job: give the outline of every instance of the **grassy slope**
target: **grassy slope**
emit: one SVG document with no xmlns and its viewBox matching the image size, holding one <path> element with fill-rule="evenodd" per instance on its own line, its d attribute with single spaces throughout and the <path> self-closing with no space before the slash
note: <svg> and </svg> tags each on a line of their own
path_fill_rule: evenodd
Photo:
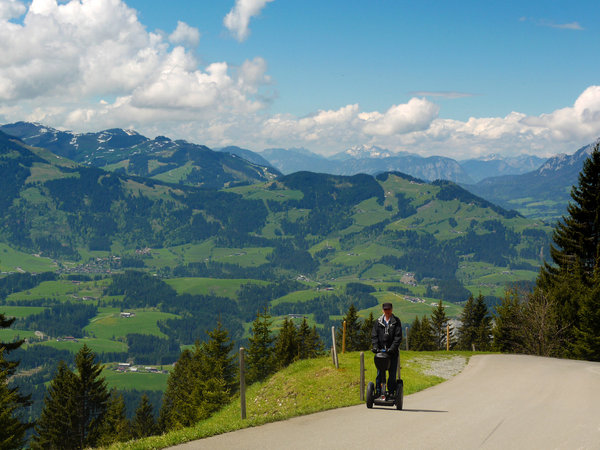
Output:
<svg viewBox="0 0 600 450">
<path fill-rule="evenodd" d="M 121 449 L 139 449 L 162 448 L 235 430 L 277 421 L 325 410 L 360 404 L 360 374 L 359 351 L 339 356 L 340 369 L 336 370 L 333 366 L 330 357 L 325 357 L 297 362 L 277 373 L 264 382 L 254 384 L 248 388 L 246 396 L 247 402 L 247 420 L 241 420 L 239 401 L 237 397 L 229 404 L 210 418 L 200 422 L 194 426 L 162 435 L 122 444 L 115 444 L 110 448 Z M 472 352 L 401 352 L 402 372 L 406 395 L 425 389 L 443 381 L 444 379 L 422 373 L 427 367 L 427 359 L 436 358 L 446 358 L 458 355 L 468 358 Z M 375 370 L 368 351 L 365 356 L 367 382 L 375 378 Z"/>
</svg>

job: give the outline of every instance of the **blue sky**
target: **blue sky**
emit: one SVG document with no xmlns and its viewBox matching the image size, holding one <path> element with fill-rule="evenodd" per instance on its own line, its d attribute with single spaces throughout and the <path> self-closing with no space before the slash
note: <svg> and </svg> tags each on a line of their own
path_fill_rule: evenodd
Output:
<svg viewBox="0 0 600 450">
<path fill-rule="evenodd" d="M 79 131 L 93 131 L 114 126 L 133 128 L 150 136 L 161 134 L 214 146 L 237 145 L 257 151 L 270 147 L 304 147 L 323 154 L 333 154 L 355 145 L 377 145 L 391 150 L 465 158 L 493 153 L 550 155 L 560 152 L 571 153 L 600 136 L 600 61 L 597 55 L 600 42 L 598 1 L 452 1 L 345 0 L 226 0 L 210 1 L 104 0 L 72 1 L 36 0 L 32 2 L 0 0 L 0 43 L 4 47 L 0 69 L 0 121 L 36 120 L 51 126 Z"/>
</svg>

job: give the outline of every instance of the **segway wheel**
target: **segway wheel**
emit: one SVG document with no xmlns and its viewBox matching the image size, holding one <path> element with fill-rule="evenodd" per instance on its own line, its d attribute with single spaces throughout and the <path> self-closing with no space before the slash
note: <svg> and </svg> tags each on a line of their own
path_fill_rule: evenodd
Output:
<svg viewBox="0 0 600 450">
<path fill-rule="evenodd" d="M 369 382 L 367 387 L 366 398 L 366 404 L 367 408 L 372 408 L 373 406 L 374 397 L 375 393 L 375 388 L 374 383 L 370 382 Z"/>
<path fill-rule="evenodd" d="M 403 408 L 403 380 L 397 380 L 397 384 L 396 397 L 395 402 L 397 411 L 398 410 L 402 410 Z"/>
</svg>

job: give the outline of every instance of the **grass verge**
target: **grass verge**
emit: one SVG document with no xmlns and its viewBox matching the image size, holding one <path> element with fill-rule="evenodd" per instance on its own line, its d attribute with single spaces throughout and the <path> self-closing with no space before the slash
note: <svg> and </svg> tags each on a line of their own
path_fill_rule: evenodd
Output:
<svg viewBox="0 0 600 450">
<path fill-rule="evenodd" d="M 211 417 L 191 427 L 173 431 L 163 435 L 112 445 L 110 449 L 157 449 L 232 431 L 326 410 L 360 404 L 360 352 L 352 352 L 339 356 L 339 370 L 334 368 L 330 357 L 299 361 L 278 372 L 263 382 L 254 384 L 248 387 L 246 395 L 247 403 L 247 417 L 244 421 L 240 417 L 239 396 L 235 396 L 232 401 Z M 450 358 L 463 355 L 467 360 L 473 352 L 401 352 L 402 372 L 406 396 L 442 382 L 445 378 L 424 374 L 428 365 L 424 360 Z M 370 352 L 365 352 L 366 378 L 367 382 L 375 379 L 376 373 Z"/>
</svg>

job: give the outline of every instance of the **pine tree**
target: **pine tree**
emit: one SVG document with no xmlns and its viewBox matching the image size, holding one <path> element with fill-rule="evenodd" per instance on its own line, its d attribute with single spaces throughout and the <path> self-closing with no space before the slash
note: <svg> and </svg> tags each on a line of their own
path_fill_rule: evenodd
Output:
<svg viewBox="0 0 600 450">
<path fill-rule="evenodd" d="M 553 347 L 553 356 L 573 356 L 582 357 L 587 352 L 582 349 L 589 344 L 580 343 L 578 339 L 586 339 L 588 343 L 592 343 L 594 337 L 600 335 L 600 330 L 593 331 L 583 310 L 588 308 L 587 292 L 594 288 L 595 278 L 594 272 L 600 261 L 600 142 L 597 142 L 589 158 L 585 161 L 576 186 L 571 191 L 572 200 L 567 209 L 567 215 L 561 218 L 554 229 L 553 242 L 550 252 L 554 265 L 546 263 L 540 272 L 537 282 L 537 288 L 544 294 L 544 299 L 554 310 L 551 315 L 557 320 L 556 328 L 562 333 L 560 339 L 566 344 L 559 348 Z M 540 342 L 540 346 L 546 348 L 546 342 Z M 586 325 L 582 324 L 580 320 L 587 320 Z M 588 330 L 582 334 L 584 328 Z"/>
<path fill-rule="evenodd" d="M 310 347 L 309 349 L 310 342 L 311 330 L 305 317 L 303 319 L 297 331 L 297 341 L 298 349 L 296 359 L 300 360 L 309 358 L 308 353 L 309 355 Z"/>
<path fill-rule="evenodd" d="M 551 245 L 551 256 L 557 267 L 546 265 L 542 271 L 542 283 L 552 284 L 556 281 L 555 277 L 558 273 L 573 271 L 577 262 L 582 271 L 583 281 L 589 285 L 593 277 L 594 269 L 600 258 L 600 141 L 595 146 L 590 156 L 584 163 L 582 170 L 579 175 L 578 185 L 572 187 L 571 194 L 572 200 L 567 209 L 568 215 L 563 217 L 557 224 L 554 231 L 553 240 L 555 245 Z M 547 284 L 544 284 L 540 287 L 548 288 Z"/>
<path fill-rule="evenodd" d="M 431 322 L 428 317 L 424 315 L 421 320 L 420 329 L 420 339 L 419 337 L 420 345 L 416 350 L 425 351 L 430 351 L 435 349 L 435 337 L 432 326 Z"/>
<path fill-rule="evenodd" d="M 99 362 L 96 362 L 96 354 L 85 344 L 76 355 L 75 362 L 77 370 L 76 387 L 75 391 L 77 410 L 79 417 L 77 432 L 80 442 L 81 447 L 90 446 L 94 446 L 99 436 L 100 426 L 107 408 L 108 400 L 110 395 L 108 391 L 105 379 L 101 375 L 103 367 Z"/>
<path fill-rule="evenodd" d="M 600 267 L 597 267 L 595 273 L 592 285 L 583 299 L 581 305 L 579 312 L 580 316 L 579 325 L 575 330 L 575 341 L 572 348 L 573 355 L 579 358 L 594 361 L 600 361 Z"/>
<path fill-rule="evenodd" d="M 409 349 L 415 351 L 420 349 L 422 345 L 421 326 L 421 322 L 418 316 L 416 316 L 410 328 L 407 336 L 409 344 Z"/>
<path fill-rule="evenodd" d="M 342 325 L 345 320 L 346 324 L 346 342 L 345 349 L 348 351 L 362 350 L 361 333 L 361 324 L 358 318 L 357 311 L 353 303 L 351 304 L 346 314 L 342 320 Z M 336 339 L 339 351 L 341 352 L 343 335 L 343 327 L 341 325 L 336 334 Z"/>
<path fill-rule="evenodd" d="M 60 360 L 56 373 L 47 390 L 41 415 L 35 426 L 35 434 L 31 444 L 32 448 L 46 449 L 51 448 L 77 449 L 82 448 L 78 432 L 79 426 L 79 418 L 77 400 L 75 393 L 78 384 L 77 377 L 67 366 L 64 362 Z"/>
<path fill-rule="evenodd" d="M 443 307 L 442 300 L 440 300 L 437 306 L 432 309 L 431 322 L 431 326 L 434 338 L 435 346 L 436 350 L 446 350 L 447 330 L 447 326 L 449 326 L 449 319 L 446 315 L 445 308 Z M 452 343 L 453 327 L 450 327 L 449 331 L 450 339 L 450 343 Z"/>
<path fill-rule="evenodd" d="M 324 345 L 319 334 L 315 325 L 311 329 L 308 337 L 307 346 L 307 353 L 306 351 L 307 358 L 314 358 L 319 356 L 323 354 L 324 350 Z"/>
<path fill-rule="evenodd" d="M 374 324 L 376 320 L 374 317 L 372 312 L 370 312 L 368 317 L 364 320 L 361 326 L 360 337 L 360 350 L 370 350 L 372 346 L 372 332 Z"/>
<path fill-rule="evenodd" d="M 247 361 L 247 377 L 248 383 L 264 380 L 266 377 L 275 372 L 276 368 L 273 343 L 274 344 L 275 339 L 271 334 L 270 328 L 272 323 L 270 315 L 266 309 L 261 313 L 259 312 L 252 325 L 251 332 L 251 336 L 249 339 L 249 345 Z"/>
<path fill-rule="evenodd" d="M 562 356 L 564 349 L 564 329 L 554 300 L 541 289 L 536 288 L 533 293 L 529 294 L 523 308 L 523 324 L 521 332 L 523 350 L 525 353 L 543 356 Z M 571 288 L 574 285 L 564 285 Z"/>
<path fill-rule="evenodd" d="M 158 434 L 159 430 L 154 416 L 152 404 L 150 402 L 147 395 L 145 393 L 141 399 L 131 425 L 133 437 L 137 439 Z"/>
<path fill-rule="evenodd" d="M 460 350 L 471 350 L 476 338 L 475 313 L 475 301 L 472 295 L 468 298 L 460 317 L 461 324 L 458 330 L 458 340 L 457 345 Z"/>
<path fill-rule="evenodd" d="M 507 353 L 510 352 L 519 352 L 522 348 L 523 307 L 519 293 L 516 289 L 506 291 L 501 304 L 496 307 L 494 315 L 494 326 L 492 331 L 493 337 L 493 350 Z"/>
<path fill-rule="evenodd" d="M 163 400 L 159 415 L 159 426 L 162 431 L 167 431 L 191 425 L 196 421 L 198 415 L 197 411 L 200 403 L 197 397 L 189 394 L 195 390 L 197 391 L 200 389 L 194 386 L 199 375 L 197 371 L 197 367 L 194 367 L 194 353 L 186 348 L 181 354 L 167 380 L 167 387 L 163 396 Z M 198 353 L 200 345 L 196 342 L 196 353 Z"/>
<path fill-rule="evenodd" d="M 102 424 L 100 428 L 100 436 L 97 445 L 105 447 L 116 442 L 124 442 L 131 438 L 130 424 L 126 417 L 126 410 L 123 395 L 113 389 L 107 405 L 107 410 Z"/>
<path fill-rule="evenodd" d="M 9 388 L 7 384 L 10 377 L 14 374 L 19 363 L 15 361 L 6 361 L 5 354 L 16 349 L 22 345 L 23 341 L 16 341 L 18 342 L 6 343 L 0 342 L 0 448 L 12 449 L 13 448 L 20 448 L 24 445 L 26 432 L 32 425 L 19 419 L 20 408 L 21 409 L 29 405 L 29 396 L 25 396 L 21 395 L 16 387 Z M 4 314 L 0 313 L 0 329 L 9 327 L 13 323 L 15 319 L 7 319 Z"/>
<path fill-rule="evenodd" d="M 275 354 L 277 366 L 280 368 L 284 368 L 293 362 L 297 357 L 297 330 L 293 322 L 286 317 L 283 323 L 275 342 Z"/>
<path fill-rule="evenodd" d="M 483 295 L 480 294 L 476 300 L 474 309 L 475 329 L 475 333 L 476 337 L 475 342 L 476 349 L 480 351 L 486 351 L 490 349 L 492 331 L 491 318 L 488 311 L 487 306 L 485 303 Z"/>
</svg>

